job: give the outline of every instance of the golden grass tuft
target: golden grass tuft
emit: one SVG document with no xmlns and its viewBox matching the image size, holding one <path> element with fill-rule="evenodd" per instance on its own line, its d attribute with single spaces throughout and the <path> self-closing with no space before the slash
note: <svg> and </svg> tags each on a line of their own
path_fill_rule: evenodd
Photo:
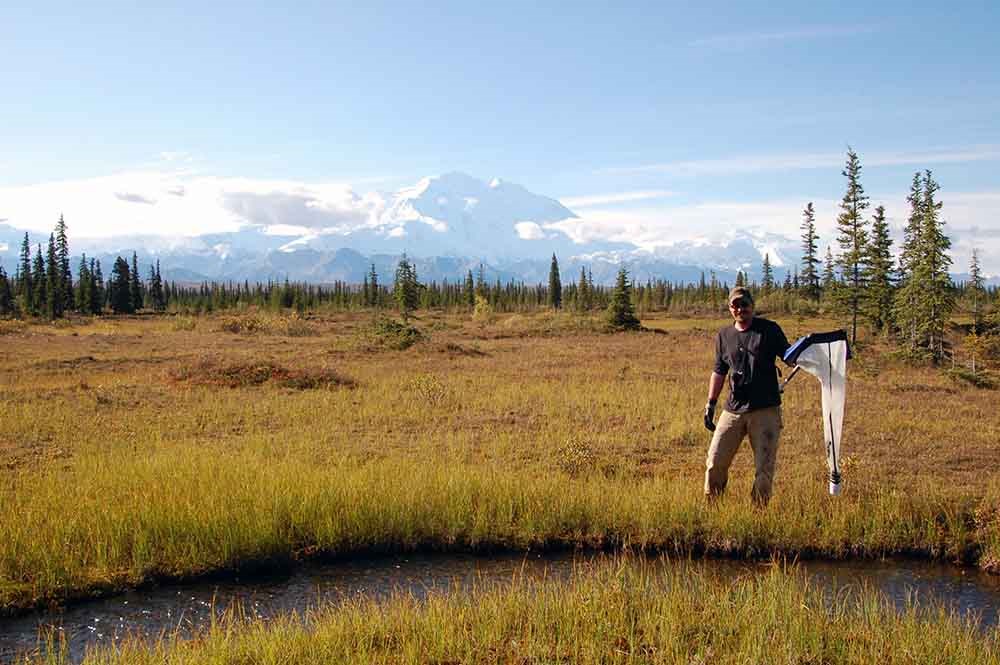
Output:
<svg viewBox="0 0 1000 665">
<path fill-rule="evenodd" d="M 293 337 L 307 337 L 319 334 L 317 329 L 302 317 L 295 315 L 267 314 L 256 311 L 250 311 L 222 317 L 218 324 L 218 331 L 242 335 L 277 335 Z"/>
</svg>

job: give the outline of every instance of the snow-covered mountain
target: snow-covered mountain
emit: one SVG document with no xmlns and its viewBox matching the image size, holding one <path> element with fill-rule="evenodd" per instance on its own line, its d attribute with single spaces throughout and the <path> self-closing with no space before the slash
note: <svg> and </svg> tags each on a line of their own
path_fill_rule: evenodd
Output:
<svg viewBox="0 0 1000 665">
<path fill-rule="evenodd" d="M 414 186 L 400 190 L 393 195 L 371 201 L 368 207 L 369 219 L 357 226 L 338 225 L 313 230 L 280 247 L 284 251 L 292 251 L 306 247 L 320 251 L 350 248 L 366 253 L 386 252 L 407 253 L 413 256 L 474 256 L 490 262 L 509 261 L 572 251 L 575 246 L 567 235 L 559 231 L 545 228 L 546 224 L 577 218 L 575 214 L 557 200 L 532 193 L 522 186 L 494 179 L 488 183 L 461 173 L 451 173 L 440 176 L 424 178 Z"/>
</svg>

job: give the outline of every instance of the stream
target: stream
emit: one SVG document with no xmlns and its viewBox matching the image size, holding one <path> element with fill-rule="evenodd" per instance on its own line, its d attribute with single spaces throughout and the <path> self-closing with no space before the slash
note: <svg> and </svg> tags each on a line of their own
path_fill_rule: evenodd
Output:
<svg viewBox="0 0 1000 665">
<path fill-rule="evenodd" d="M 11 619 L 0 619 L 0 663 L 37 651 L 40 633 L 53 630 L 67 641 L 72 661 L 79 662 L 89 648 L 113 645 L 128 634 L 152 638 L 177 631 L 183 636 L 202 629 L 234 603 L 242 604 L 246 617 L 261 620 L 355 597 L 366 597 L 382 600 L 397 592 L 422 598 L 432 591 L 461 593 L 508 584 L 518 576 L 557 582 L 568 580 L 580 564 L 596 562 L 609 554 L 571 552 L 551 554 L 463 555 L 399 555 L 306 565 L 281 575 L 185 584 L 170 584 L 79 604 L 60 612 L 37 612 Z M 962 616 L 979 616 L 983 629 L 995 629 L 1000 623 L 1000 578 L 972 569 L 922 562 L 889 560 L 870 562 L 831 562 L 805 561 L 798 564 L 816 586 L 834 594 L 864 587 L 879 590 L 900 610 L 915 597 L 922 604 L 934 599 Z M 690 566 L 728 580 L 755 571 L 768 571 L 768 564 L 740 561 L 706 559 L 697 561 L 675 560 L 668 565 Z"/>
</svg>

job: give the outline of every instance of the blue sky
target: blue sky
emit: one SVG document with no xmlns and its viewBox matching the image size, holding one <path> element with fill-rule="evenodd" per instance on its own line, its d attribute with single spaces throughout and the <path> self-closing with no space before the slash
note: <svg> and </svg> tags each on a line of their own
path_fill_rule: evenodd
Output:
<svg viewBox="0 0 1000 665">
<path fill-rule="evenodd" d="M 843 186 L 840 163 L 848 144 L 861 154 L 865 190 L 896 219 L 905 214 L 905 193 L 914 169 L 934 169 L 956 245 L 956 268 L 963 267 L 970 247 L 981 246 L 985 265 L 1000 273 L 1000 39 L 1000 3 L 986 2 L 915 7 L 908 3 L 638 4 L 612 9 L 605 3 L 401 4 L 327 2 L 280 7 L 272 3 L 175 3 L 167 8 L 139 8 L 133 3 L 3 5 L 0 10 L 5 55 L 0 61 L 0 217 L 15 225 L 48 229 L 61 211 L 81 234 L 119 232 L 130 223 L 72 198 L 90 182 L 125 192 L 140 174 L 302 186 L 345 182 L 357 193 L 408 186 L 423 176 L 458 170 L 486 179 L 499 176 L 565 202 L 598 230 L 620 224 L 654 225 L 661 234 L 687 235 L 752 220 L 792 236 L 798 234 L 798 212 L 808 200 L 818 201 L 821 229 L 830 227 Z M 208 209 L 191 211 L 182 232 L 222 225 Z"/>
</svg>

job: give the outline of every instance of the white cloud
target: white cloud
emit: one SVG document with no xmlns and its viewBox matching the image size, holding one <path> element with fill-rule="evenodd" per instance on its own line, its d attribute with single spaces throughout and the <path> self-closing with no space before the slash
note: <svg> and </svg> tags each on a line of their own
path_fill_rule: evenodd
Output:
<svg viewBox="0 0 1000 665">
<path fill-rule="evenodd" d="M 531 240 L 544 239 L 546 236 L 544 231 L 541 226 L 534 222 L 528 221 L 522 221 L 514 224 L 518 237 L 525 240 Z"/>
<path fill-rule="evenodd" d="M 715 159 L 678 161 L 644 165 L 604 168 L 596 172 L 605 174 L 629 174 L 652 173 L 679 176 L 725 175 L 760 172 L 843 167 L 847 153 L 825 153 L 801 153 L 739 156 Z M 923 166 L 946 163 L 960 163 L 1000 160 L 1000 146 L 988 145 L 971 147 L 917 151 L 860 153 L 862 167 L 912 165 Z"/>
<path fill-rule="evenodd" d="M 561 203 L 571 209 L 594 207 L 611 204 L 632 202 L 670 197 L 676 193 L 666 190 L 642 190 L 636 191 L 569 197 L 563 197 L 559 199 Z"/>
<path fill-rule="evenodd" d="M 796 235 L 803 205 L 798 201 L 777 201 L 764 203 L 712 202 L 691 205 L 651 207 L 625 210 L 611 209 L 591 209 L 582 214 L 580 218 L 548 224 L 546 228 L 558 229 L 566 233 L 576 242 L 603 240 L 632 243 L 644 249 L 654 249 L 660 246 L 668 246 L 678 241 L 689 241 L 706 237 L 720 239 L 733 229 L 757 229 L 787 235 Z M 814 201 L 817 211 L 821 210 L 821 205 L 833 207 L 835 203 Z"/>
<path fill-rule="evenodd" d="M 233 178 L 199 175 L 183 170 L 159 170 L 151 169 L 98 177 L 0 188 L 0 217 L 7 217 L 9 225 L 34 231 L 49 232 L 60 214 L 64 214 L 71 233 L 77 237 L 104 237 L 138 233 L 171 236 L 187 236 L 234 230 L 246 224 L 295 226 L 313 229 L 334 229 L 374 224 L 386 204 L 378 193 L 359 195 L 347 184 Z"/>
<path fill-rule="evenodd" d="M 795 239 L 801 235 L 802 211 L 809 199 L 804 197 L 753 203 L 731 201 L 707 202 L 689 205 L 648 207 L 636 209 L 595 208 L 586 210 L 579 218 L 543 225 L 545 229 L 562 231 L 576 242 L 609 241 L 632 243 L 643 249 L 652 250 L 682 241 L 708 240 L 721 243 L 735 230 L 771 233 Z M 946 222 L 945 231 L 952 239 L 953 272 L 966 272 L 973 247 L 978 247 L 984 272 L 995 275 L 1000 273 L 1000 192 L 941 194 L 943 218 Z M 836 255 L 836 218 L 839 211 L 839 200 L 813 198 L 821 255 L 825 253 L 828 244 Z M 909 209 L 904 191 L 872 201 L 869 216 L 877 205 L 883 204 L 894 238 L 894 251 L 898 252 Z"/>
</svg>

